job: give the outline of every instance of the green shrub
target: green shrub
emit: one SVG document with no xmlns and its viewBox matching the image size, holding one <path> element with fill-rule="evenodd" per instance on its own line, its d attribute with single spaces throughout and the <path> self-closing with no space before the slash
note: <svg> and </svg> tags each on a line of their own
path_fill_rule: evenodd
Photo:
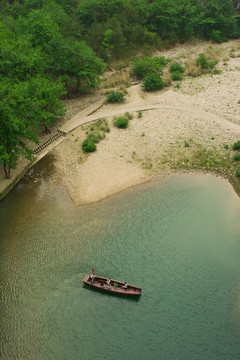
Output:
<svg viewBox="0 0 240 360">
<path fill-rule="evenodd" d="M 240 159 L 240 153 L 236 153 L 238 154 L 235 154 L 233 158 L 235 161 L 239 161 Z"/>
<path fill-rule="evenodd" d="M 240 150 L 240 140 L 238 141 L 233 144 L 233 150 Z"/>
<path fill-rule="evenodd" d="M 224 147 L 224 149 L 227 149 L 225 150 L 229 149 L 229 145 L 227 144 L 225 144 Z"/>
<path fill-rule="evenodd" d="M 201 66 L 202 69 L 211 69 L 218 63 L 217 59 L 216 61 L 208 61 L 206 58 L 204 54 L 199 54 L 199 56 L 196 61 L 196 65 L 199 66 Z"/>
<path fill-rule="evenodd" d="M 133 114 L 131 114 L 128 112 L 127 111 L 124 115 L 128 120 L 132 120 L 133 118 Z"/>
<path fill-rule="evenodd" d="M 94 152 L 96 150 L 96 146 L 94 142 L 90 139 L 87 137 L 82 143 L 82 149 L 84 153 Z"/>
<path fill-rule="evenodd" d="M 185 145 L 183 146 L 188 147 L 190 146 L 189 143 L 188 144 L 185 140 Z"/>
<path fill-rule="evenodd" d="M 144 77 L 143 85 L 142 85 L 145 90 L 148 91 L 152 91 L 160 89 L 162 89 L 164 86 L 165 85 L 162 79 L 157 73 L 151 72 Z"/>
<path fill-rule="evenodd" d="M 178 80 L 182 80 L 183 76 L 183 73 L 182 73 L 178 71 L 175 71 L 171 73 L 171 79 L 174 81 Z"/>
<path fill-rule="evenodd" d="M 114 125 L 119 128 L 124 128 L 125 130 L 128 126 L 129 121 L 127 117 L 123 116 L 119 116 L 121 117 L 115 117 L 114 120 Z"/>
<path fill-rule="evenodd" d="M 138 118 L 142 118 L 142 111 L 138 111 L 137 113 L 138 115 L 137 116 Z"/>
<path fill-rule="evenodd" d="M 143 77 L 147 75 L 147 73 L 152 72 L 156 72 L 160 75 L 162 75 L 162 71 L 163 67 L 167 64 L 169 60 L 162 56 L 160 57 L 152 57 L 154 58 L 148 57 L 143 57 L 141 60 L 135 59 L 132 65 L 132 72 L 136 75 L 140 77 Z"/>
<path fill-rule="evenodd" d="M 93 132 L 89 134 L 87 138 L 93 142 L 95 143 L 99 143 L 99 141 L 103 139 L 105 137 L 105 133 L 95 132 Z"/>
<path fill-rule="evenodd" d="M 240 177 L 240 168 L 239 166 L 236 170 L 236 176 L 239 177 Z"/>
<path fill-rule="evenodd" d="M 84 153 L 92 152 L 96 150 L 96 144 L 101 140 L 105 138 L 105 133 L 110 131 L 107 120 L 104 118 L 102 118 L 92 123 L 88 126 L 89 131 L 86 131 L 86 134 L 88 134 L 87 138 L 82 142 L 82 149 Z"/>
<path fill-rule="evenodd" d="M 184 73 L 184 69 L 182 65 L 178 63 L 174 62 L 176 63 L 171 64 L 170 68 L 170 72 L 172 73 L 178 71 L 180 73 Z"/>
<path fill-rule="evenodd" d="M 217 30 L 212 30 L 210 37 L 210 39 L 212 42 L 221 43 L 226 41 L 226 37 L 223 35 L 221 31 Z"/>
<path fill-rule="evenodd" d="M 107 97 L 106 101 L 108 102 L 106 103 L 121 103 L 125 102 L 125 96 L 123 92 L 112 91 Z"/>
</svg>

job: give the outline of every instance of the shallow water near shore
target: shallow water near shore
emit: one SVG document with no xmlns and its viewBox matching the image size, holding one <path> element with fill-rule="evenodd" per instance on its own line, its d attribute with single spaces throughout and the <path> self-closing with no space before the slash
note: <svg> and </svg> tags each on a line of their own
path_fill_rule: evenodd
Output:
<svg viewBox="0 0 240 360">
<path fill-rule="evenodd" d="M 227 182 L 210 175 L 174 175 L 129 189 L 96 204 L 82 207 L 75 207 L 63 190 L 55 190 L 51 196 L 42 196 L 49 178 L 41 174 L 43 180 L 35 185 L 31 180 L 19 184 L 9 196 L 0 203 L 0 278 L 2 298 L 1 307 L 1 337 L 0 358 L 6 360 L 19 359 L 23 360 L 80 359 L 86 360 L 99 359 L 124 360 L 144 359 L 239 360 L 240 354 L 240 200 Z M 113 296 L 86 288 L 81 281 L 84 274 L 91 271 L 93 265 L 97 274 L 128 282 L 143 287 L 142 296 L 137 300 Z"/>
</svg>

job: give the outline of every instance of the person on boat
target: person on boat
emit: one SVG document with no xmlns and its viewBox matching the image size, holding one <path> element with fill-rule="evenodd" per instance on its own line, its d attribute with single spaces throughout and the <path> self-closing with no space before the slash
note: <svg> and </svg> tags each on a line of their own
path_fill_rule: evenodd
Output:
<svg viewBox="0 0 240 360">
<path fill-rule="evenodd" d="M 107 280 L 107 289 L 111 290 L 111 280 L 109 277 Z"/>
<path fill-rule="evenodd" d="M 95 275 L 96 274 L 92 273 L 89 278 L 93 284 L 93 282 L 95 277 Z"/>
<path fill-rule="evenodd" d="M 117 289 L 118 287 L 118 285 L 115 281 L 114 283 L 114 288 Z"/>
<path fill-rule="evenodd" d="M 128 283 L 127 285 L 126 281 L 122 287 L 122 289 L 127 289 L 128 287 Z"/>
</svg>

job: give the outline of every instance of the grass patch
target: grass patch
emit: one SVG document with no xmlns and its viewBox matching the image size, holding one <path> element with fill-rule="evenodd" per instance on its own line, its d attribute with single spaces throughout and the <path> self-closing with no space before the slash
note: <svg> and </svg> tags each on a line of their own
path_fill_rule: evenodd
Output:
<svg viewBox="0 0 240 360">
<path fill-rule="evenodd" d="M 178 71 L 175 71 L 171 73 L 171 80 L 173 81 L 182 80 L 183 76 L 183 73 Z"/>
<path fill-rule="evenodd" d="M 166 87 L 170 86 L 172 82 L 171 75 L 172 74 L 164 74 L 162 78 L 163 81 Z"/>
<path fill-rule="evenodd" d="M 240 161 L 240 153 L 238 153 L 233 156 L 234 161 Z"/>
<path fill-rule="evenodd" d="M 184 73 L 184 68 L 180 63 L 174 62 L 174 63 L 170 65 L 170 72 L 173 73 L 175 72 Z"/>
<path fill-rule="evenodd" d="M 86 132 L 88 135 L 86 139 L 82 142 L 82 149 L 84 153 L 94 152 L 97 148 L 96 144 L 98 144 L 101 140 L 105 138 L 105 133 L 109 132 L 110 130 L 107 120 L 104 118 L 100 119 L 99 119 L 93 123 L 88 126 L 88 131 Z"/>
<path fill-rule="evenodd" d="M 186 62 L 185 67 L 185 74 L 189 76 L 196 77 L 200 76 L 202 75 L 202 71 L 201 66 L 197 65 L 196 66 L 196 61 L 194 60 L 190 60 Z"/>
<path fill-rule="evenodd" d="M 125 94 L 123 92 L 115 91 L 111 91 L 109 95 L 107 96 L 106 101 L 108 103 L 121 103 L 125 102 Z"/>
<path fill-rule="evenodd" d="M 218 69 L 214 69 L 211 73 L 213 75 L 217 75 L 222 73 L 222 71 Z"/>
<path fill-rule="evenodd" d="M 235 150 L 240 150 L 240 140 L 236 142 L 235 142 L 232 147 L 234 151 Z"/>
<path fill-rule="evenodd" d="M 211 72 L 214 67 L 218 62 L 219 50 L 210 46 L 206 49 L 204 53 L 199 54 L 198 58 L 195 60 L 190 60 L 186 62 L 185 67 L 185 73 L 186 75 L 194 77 L 201 76 L 202 74 Z"/>
<path fill-rule="evenodd" d="M 125 129 L 127 128 L 129 124 L 129 120 L 133 119 L 133 114 L 131 114 L 128 112 L 127 111 L 124 115 L 120 116 L 116 116 L 113 118 L 113 122 L 116 127 L 121 129 Z"/>
</svg>

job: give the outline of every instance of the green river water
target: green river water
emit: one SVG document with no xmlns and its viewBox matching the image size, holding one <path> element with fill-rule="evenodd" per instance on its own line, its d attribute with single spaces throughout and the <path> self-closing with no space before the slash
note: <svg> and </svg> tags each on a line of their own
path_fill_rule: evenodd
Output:
<svg viewBox="0 0 240 360">
<path fill-rule="evenodd" d="M 57 190 L 51 195 L 45 196 L 48 177 L 42 173 L 42 180 L 37 185 L 32 181 L 21 182 L 0 204 L 0 235 L 1 335 L 0 358 L 4 360 L 128 360 L 143 359 L 182 360 L 240 360 L 240 200 L 227 182 L 211 175 L 173 175 L 127 190 L 91 206 L 75 207 L 63 190 Z M 81 281 L 84 274 L 91 271 L 93 265 L 96 274 L 128 282 L 142 287 L 142 295 L 139 300 L 124 298 L 95 291 L 84 287 Z"/>
</svg>

